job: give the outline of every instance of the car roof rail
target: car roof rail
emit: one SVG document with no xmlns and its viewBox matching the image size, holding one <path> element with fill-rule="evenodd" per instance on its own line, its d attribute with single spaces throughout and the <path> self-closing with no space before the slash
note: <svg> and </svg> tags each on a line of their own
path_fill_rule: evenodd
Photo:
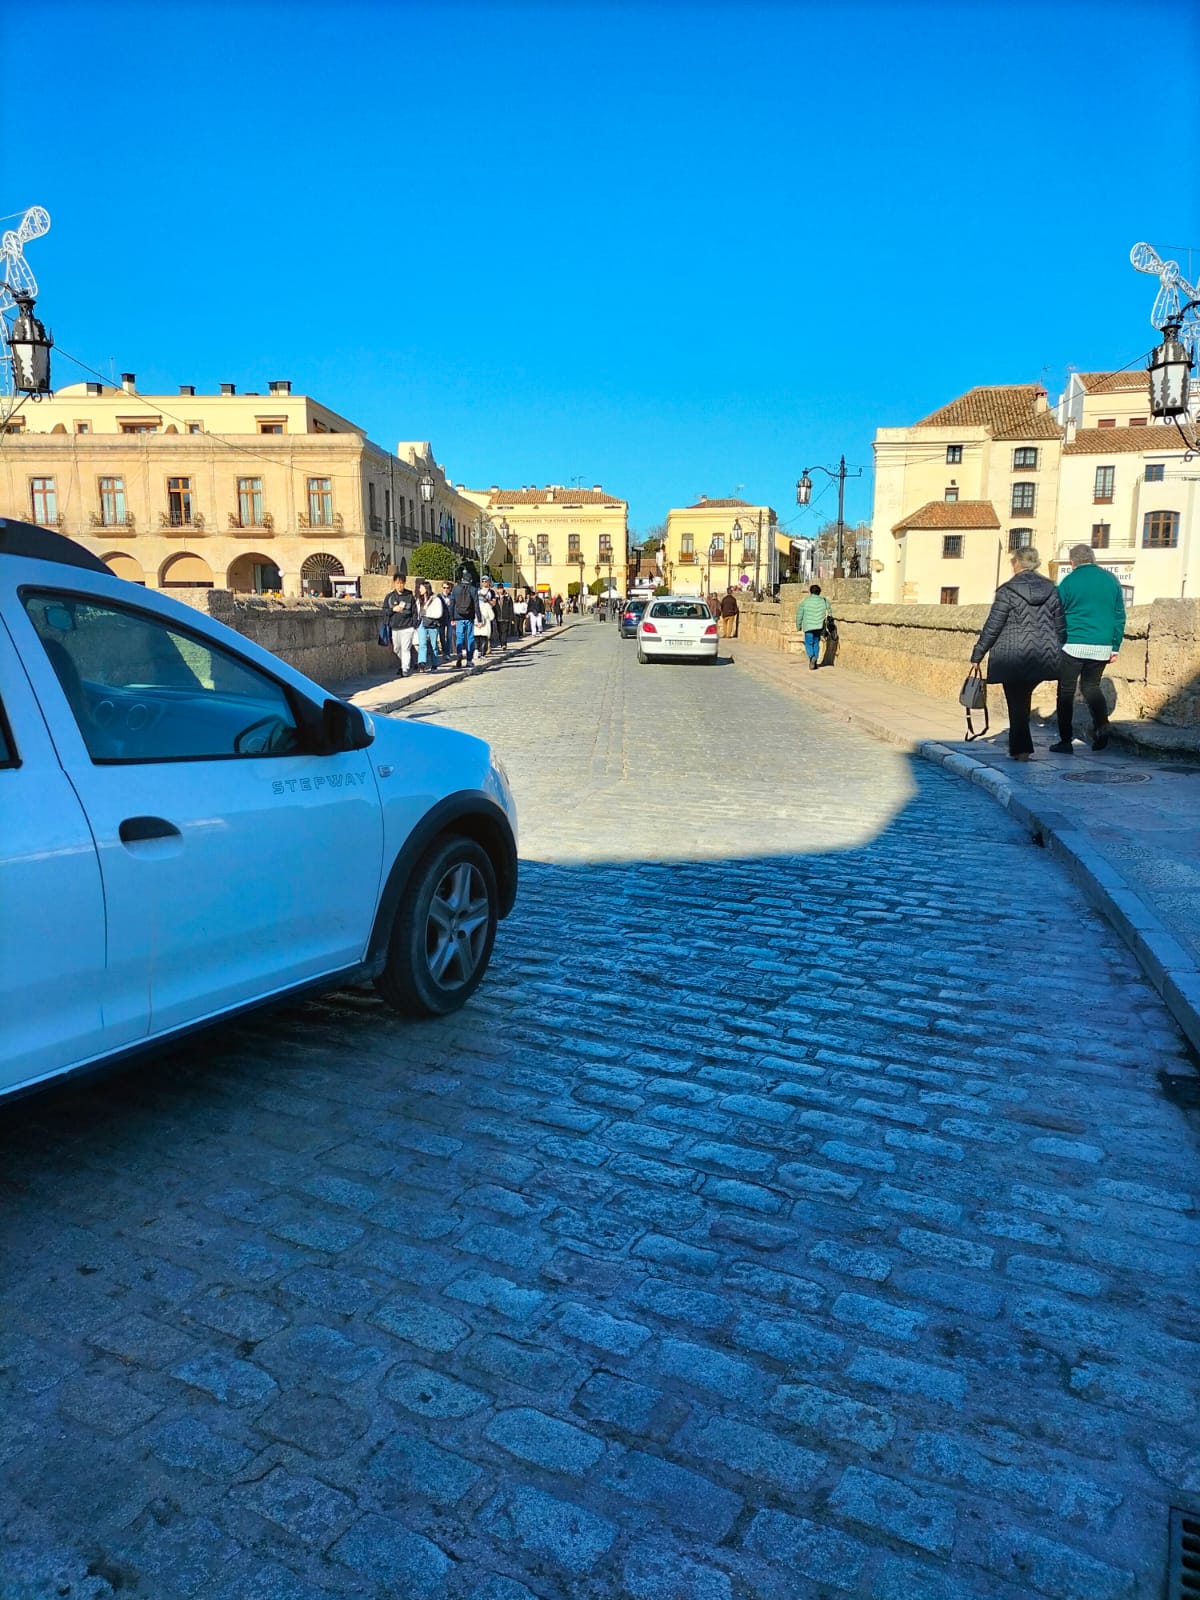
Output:
<svg viewBox="0 0 1200 1600">
<path fill-rule="evenodd" d="M 80 545 L 61 534 L 36 525 L 0 516 L 0 555 L 17 556 L 47 561 L 113 576 L 112 571 L 102 560 Z"/>
</svg>

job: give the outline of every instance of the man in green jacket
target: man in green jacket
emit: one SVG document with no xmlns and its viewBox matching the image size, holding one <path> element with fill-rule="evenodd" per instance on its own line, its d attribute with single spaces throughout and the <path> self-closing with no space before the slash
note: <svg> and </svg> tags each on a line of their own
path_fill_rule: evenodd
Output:
<svg viewBox="0 0 1200 1600">
<path fill-rule="evenodd" d="M 1114 574 L 1096 565 L 1092 548 L 1081 544 L 1072 547 L 1069 553 L 1072 571 L 1058 585 L 1066 617 L 1066 636 L 1060 660 L 1057 705 L 1058 743 L 1050 746 L 1051 753 L 1073 755 L 1073 705 L 1077 684 L 1091 714 L 1093 725 L 1092 750 L 1104 750 L 1109 740 L 1108 710 L 1099 685 L 1106 665 L 1116 658 L 1124 636 L 1125 610 L 1122 589 Z"/>
<path fill-rule="evenodd" d="M 805 648 L 811 670 L 818 668 L 824 627 L 831 613 L 829 602 L 822 596 L 820 586 L 814 583 L 810 587 L 808 596 L 798 605 L 795 621 L 796 630 L 804 635 Z"/>
</svg>

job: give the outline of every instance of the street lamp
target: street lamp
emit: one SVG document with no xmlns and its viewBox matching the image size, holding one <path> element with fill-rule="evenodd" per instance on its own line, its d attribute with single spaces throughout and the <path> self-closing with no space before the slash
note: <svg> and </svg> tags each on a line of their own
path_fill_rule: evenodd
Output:
<svg viewBox="0 0 1200 1600">
<path fill-rule="evenodd" d="M 759 596 L 762 529 L 762 509 L 757 512 L 757 532 L 755 546 L 755 582 L 754 589 L 756 600 Z M 745 537 L 739 520 L 735 520 L 733 527 L 733 538 L 740 541 Z"/>
<path fill-rule="evenodd" d="M 14 392 L 35 398 L 50 393 L 50 351 L 54 342 L 42 323 L 34 314 L 35 298 L 17 291 L 13 295 L 19 311 L 7 336 L 12 366 L 12 383 Z"/>
<path fill-rule="evenodd" d="M 432 503 L 434 498 L 435 488 L 435 481 L 427 470 L 419 480 L 419 492 L 423 507 L 430 507 L 430 533 L 432 538 L 434 524 L 433 523 Z M 424 508 L 422 514 L 422 532 L 424 532 Z"/>
<path fill-rule="evenodd" d="M 847 477 L 862 477 L 862 468 L 848 473 L 843 454 L 837 471 L 821 466 L 805 467 L 796 486 L 796 503 L 802 507 L 810 504 L 812 489 L 811 471 L 819 470 L 838 482 L 838 508 L 836 553 L 837 559 L 836 577 L 844 577 L 843 543 L 844 539 L 844 485 Z"/>
<path fill-rule="evenodd" d="M 1175 316 L 1162 325 L 1162 343 L 1152 352 L 1148 366 L 1150 411 L 1156 418 L 1174 419 L 1189 412 L 1189 376 L 1193 363 L 1188 351 L 1180 338 L 1182 324 L 1187 312 L 1200 303 L 1192 300 Z"/>
<path fill-rule="evenodd" d="M 527 554 L 533 562 L 533 571 L 534 575 L 533 584 L 533 591 L 535 595 L 538 591 L 538 547 L 531 538 L 527 543 Z"/>
</svg>

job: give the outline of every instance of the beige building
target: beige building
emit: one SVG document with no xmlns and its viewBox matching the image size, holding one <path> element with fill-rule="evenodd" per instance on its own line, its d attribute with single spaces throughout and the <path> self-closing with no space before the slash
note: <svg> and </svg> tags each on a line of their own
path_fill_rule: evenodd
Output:
<svg viewBox="0 0 1200 1600">
<path fill-rule="evenodd" d="M 1040 385 L 1026 384 L 977 387 L 908 428 L 879 429 L 876 436 L 872 599 L 886 603 L 969 604 L 991 599 L 1004 553 L 1029 544 L 1046 553 L 1054 548 L 1062 430 Z M 961 515 L 940 509 L 958 505 L 972 508 Z"/>
<path fill-rule="evenodd" d="M 497 545 L 489 563 L 494 574 L 517 587 L 535 587 L 543 593 L 567 596 L 575 585 L 591 586 L 598 580 L 624 594 L 628 553 L 628 503 L 596 486 L 590 489 L 549 485 L 544 488 L 501 489 L 473 490 L 463 488 L 462 493 L 498 532 Z"/>
<path fill-rule="evenodd" d="M 710 499 L 702 496 L 694 505 L 668 510 L 662 580 L 673 592 L 703 594 L 741 588 L 772 587 L 778 562 L 776 514 L 772 508 L 735 498 Z"/>
<path fill-rule="evenodd" d="M 1063 451 L 1056 557 L 1065 563 L 1071 544 L 1091 544 L 1097 563 L 1111 569 L 1121 582 L 1128 603 L 1147 603 L 1157 599 L 1196 598 L 1200 593 L 1200 469 L 1187 461 L 1184 445 L 1175 427 L 1140 425 L 1069 428 Z"/>
<path fill-rule="evenodd" d="M 124 374 L 120 388 L 91 382 L 69 386 L 10 419 L 0 454 L 0 513 L 57 528 L 101 557 L 121 576 L 155 588 L 330 593 L 336 579 L 406 567 L 411 550 L 425 538 L 441 539 L 466 553 L 477 508 L 449 482 L 426 441 L 401 444 L 394 455 L 371 441 L 360 427 L 308 396 L 294 395 L 289 381 L 272 382 L 265 393 L 237 394 L 232 384 L 222 384 L 219 394 L 199 394 L 188 384 L 172 395 L 142 395 L 132 374 Z M 419 484 L 427 474 L 433 481 L 433 501 L 424 501 Z"/>
</svg>

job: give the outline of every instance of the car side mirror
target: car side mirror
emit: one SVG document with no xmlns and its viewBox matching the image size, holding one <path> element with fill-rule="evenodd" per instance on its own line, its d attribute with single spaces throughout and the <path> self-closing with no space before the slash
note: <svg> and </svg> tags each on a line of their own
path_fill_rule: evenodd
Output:
<svg viewBox="0 0 1200 1600">
<path fill-rule="evenodd" d="M 367 748 L 374 740 L 374 730 L 369 718 L 357 707 L 342 700 L 331 698 L 324 702 L 322 718 L 327 750 L 332 754 Z"/>
</svg>

